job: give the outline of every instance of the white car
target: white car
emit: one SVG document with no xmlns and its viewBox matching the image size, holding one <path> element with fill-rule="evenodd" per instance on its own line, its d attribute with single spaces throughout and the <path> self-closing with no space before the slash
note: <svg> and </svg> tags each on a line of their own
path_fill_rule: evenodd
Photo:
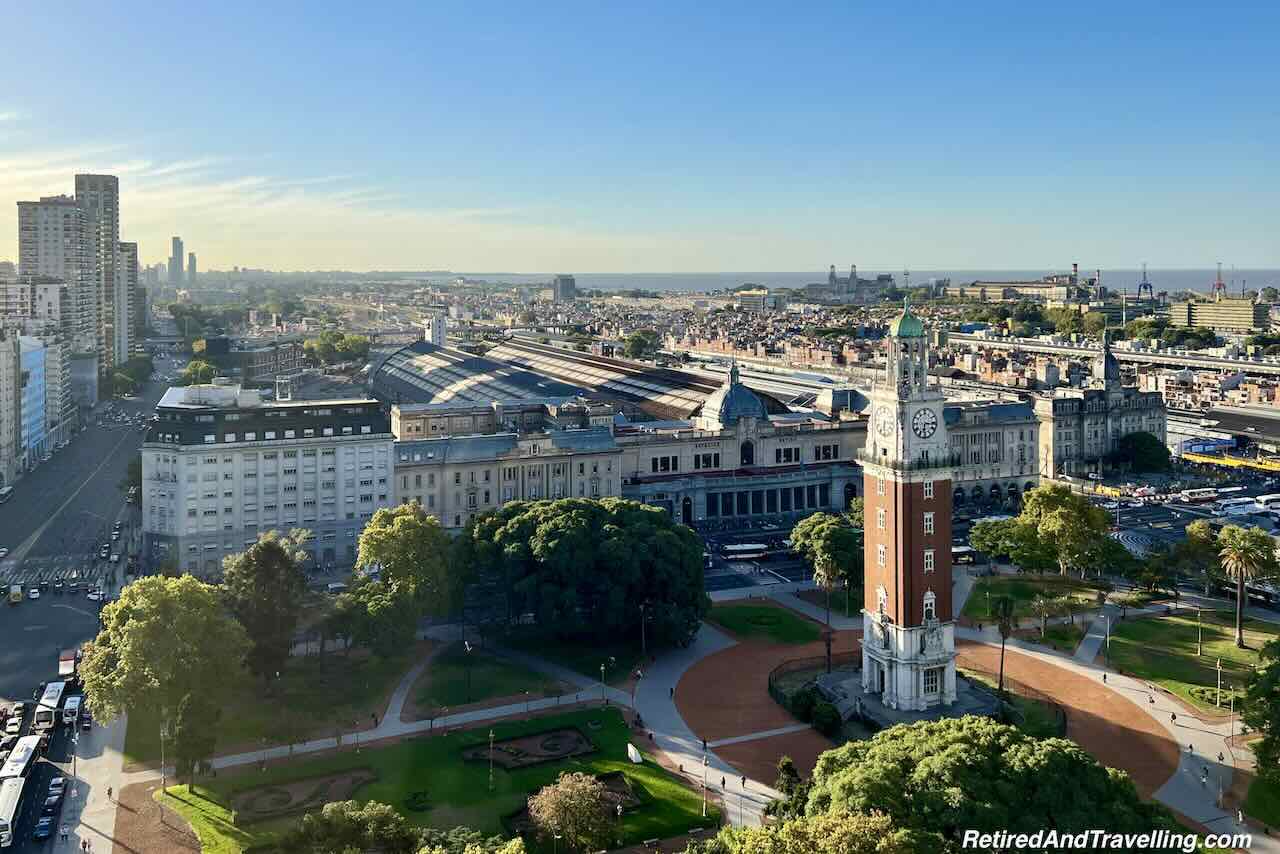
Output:
<svg viewBox="0 0 1280 854">
<path fill-rule="evenodd" d="M 0 560 L 8 556 L 9 552 L 8 548 L 0 548 Z"/>
<path fill-rule="evenodd" d="M 98 602 L 105 598 L 104 592 L 98 590 L 94 590 L 87 593 L 87 598 L 89 601 Z"/>
<path fill-rule="evenodd" d="M 29 589 L 28 594 L 28 600 L 35 600 L 40 598 L 40 592 L 38 588 L 33 587 Z"/>
</svg>

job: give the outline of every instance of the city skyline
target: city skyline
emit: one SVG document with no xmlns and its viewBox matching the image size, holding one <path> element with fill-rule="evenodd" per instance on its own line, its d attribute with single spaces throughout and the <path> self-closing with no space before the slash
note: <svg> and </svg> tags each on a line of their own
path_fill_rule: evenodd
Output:
<svg viewBox="0 0 1280 854">
<path fill-rule="evenodd" d="M 350 22 L 322 7 L 306 19 L 232 3 L 213 13 L 193 9 L 181 63 L 164 47 L 165 20 L 135 8 L 121 48 L 131 61 L 102 69 L 73 53 L 63 63 L 31 65 L 10 54 L 0 66 L 22 81 L 0 104 L 0 258 L 16 258 L 16 201 L 69 192 L 77 171 L 120 176 L 122 224 L 147 264 L 166 259 L 174 233 L 199 244 L 202 268 L 578 271 L 643 273 L 818 269 L 845 257 L 871 269 L 1035 269 L 1077 256 L 1096 267 L 1204 268 L 1221 259 L 1242 268 L 1280 268 L 1274 205 L 1280 171 L 1265 142 L 1280 132 L 1280 115 L 1263 109 L 1278 81 L 1265 50 L 1280 18 L 1274 9 L 1226 9 L 1208 28 L 1197 10 L 1092 7 L 1055 11 L 997 6 L 914 17 L 895 9 L 817 8 L 806 13 L 729 15 L 706 9 L 505 11 L 499 20 L 403 5 L 385 15 Z M 53 10 L 20 9 L 16 26 L 36 40 L 55 40 L 68 22 Z M 114 28 L 125 7 L 83 13 Z M 184 109 L 160 123 L 160 103 L 184 103 Z M 1159 46 L 1158 60 L 1134 62 L 1142 46 Z M 113 98 L 85 98 L 84 80 L 103 91 Z"/>
</svg>

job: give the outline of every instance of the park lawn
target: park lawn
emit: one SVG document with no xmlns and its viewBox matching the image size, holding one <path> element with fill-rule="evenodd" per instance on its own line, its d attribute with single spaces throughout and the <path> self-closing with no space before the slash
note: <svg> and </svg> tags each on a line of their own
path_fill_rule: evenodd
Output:
<svg viewBox="0 0 1280 854">
<path fill-rule="evenodd" d="M 1073 653 L 1085 635 L 1086 631 L 1083 621 L 1074 625 L 1070 623 L 1049 625 L 1042 638 L 1038 632 L 1032 638 L 1035 642 L 1049 647 L 1059 652 Z"/>
<path fill-rule="evenodd" d="M 864 595 L 861 587 L 854 587 L 847 589 L 842 586 L 833 588 L 830 595 L 831 612 L 833 616 L 855 617 L 859 615 L 862 607 Z M 799 591 L 795 595 L 799 598 L 816 606 L 825 610 L 827 603 L 826 593 L 822 589 L 815 588 Z"/>
<path fill-rule="evenodd" d="M 423 654 L 417 646 L 398 656 L 383 658 L 354 650 L 350 654 L 329 652 L 323 656 L 291 657 L 278 683 L 268 695 L 261 680 L 247 676 L 222 703 L 216 751 L 221 756 L 260 748 L 265 737 L 268 747 L 288 743 L 291 728 L 296 742 L 332 735 L 336 727 L 351 730 L 353 721 L 371 724 L 370 714 L 383 714 L 391 694 L 407 669 Z M 143 709 L 130 712 L 124 751 L 126 764 L 159 761 L 161 753 L 158 710 Z"/>
<path fill-rule="evenodd" d="M 744 640 L 760 639 L 779 644 L 804 644 L 820 640 L 821 626 L 780 606 L 765 604 L 738 602 L 714 603 L 707 619 Z"/>
<path fill-rule="evenodd" d="M 1022 618 L 1032 616 L 1031 603 L 1039 595 L 1054 598 L 1069 594 L 1086 606 L 1096 607 L 1098 590 L 1096 585 L 1073 578 L 1053 575 L 1021 575 L 1011 576 L 982 577 L 974 586 L 962 611 L 964 616 L 974 621 L 989 620 L 988 601 L 999 596 L 1008 596 L 1013 600 L 1015 617 Z"/>
<path fill-rule="evenodd" d="M 1234 641 L 1234 613 L 1229 611 L 1203 611 L 1202 615 L 1203 655 L 1196 655 L 1197 631 L 1195 614 L 1125 620 L 1112 623 L 1109 653 L 1110 664 L 1119 670 L 1158 684 L 1199 708 L 1215 709 L 1217 677 L 1216 662 L 1222 660 L 1223 706 L 1228 705 L 1228 686 L 1239 689 L 1258 660 L 1257 652 L 1264 644 L 1280 635 L 1280 624 L 1247 618 L 1244 622 L 1246 649 L 1236 648 Z"/>
<path fill-rule="evenodd" d="M 184 785 L 175 785 L 163 790 L 157 790 L 153 795 L 158 802 L 171 809 L 188 822 L 200 842 L 201 854 L 239 854 L 251 845 L 268 841 L 275 836 L 259 827 L 254 834 L 238 827 L 231 821 L 231 810 L 212 798 L 199 785 L 189 788 Z"/>
<path fill-rule="evenodd" d="M 637 639 L 630 641 L 615 640 L 611 642 L 588 639 L 559 639 L 539 633 L 517 631 L 500 639 L 502 644 L 511 648 L 523 650 L 594 680 L 599 680 L 601 676 L 601 665 L 605 664 L 605 682 L 611 685 L 621 685 L 627 682 L 643 660 Z"/>
<path fill-rule="evenodd" d="M 1280 827 L 1280 786 L 1258 775 L 1250 785 L 1243 806 L 1243 812 L 1270 827 Z"/>
<path fill-rule="evenodd" d="M 362 802 L 376 800 L 402 809 L 407 795 L 425 789 L 433 806 L 425 812 L 406 814 L 416 824 L 448 829 L 462 824 L 488 834 L 510 834 L 502 819 L 521 810 L 530 794 L 555 780 L 563 770 L 598 774 L 624 772 L 642 803 L 621 822 L 624 843 L 675 836 L 698 826 L 717 826 L 720 812 L 709 804 L 707 818 L 702 818 L 700 796 L 647 757 L 642 765 L 631 764 L 625 753 L 632 736 L 617 708 L 595 708 L 527 721 L 498 722 L 491 726 L 497 740 L 576 725 L 599 749 L 593 754 L 513 771 L 494 768 L 495 791 L 489 792 L 487 763 L 462 761 L 460 753 L 465 747 L 487 744 L 488 727 L 441 736 L 415 738 L 390 746 L 356 751 L 348 749 L 311 759 L 300 759 L 260 771 L 252 769 L 233 774 L 226 771 L 219 777 L 195 788 L 214 805 L 184 812 L 196 832 L 209 851 L 237 853 L 249 844 L 271 843 L 283 826 L 279 820 L 239 827 L 230 824 L 228 804 L 234 794 L 266 785 L 276 785 L 358 769 L 371 769 L 379 779 L 361 788 L 355 797 Z M 587 726 L 589 721 L 599 721 L 603 727 L 593 730 Z M 185 787 L 173 788 L 185 797 Z"/>
<path fill-rule="evenodd" d="M 437 655 L 424 673 L 422 686 L 416 693 L 416 701 L 420 707 L 454 707 L 489 699 L 531 693 L 538 696 L 552 694 L 559 684 L 543 674 L 529 670 L 510 660 L 476 649 L 468 654 L 461 643 L 452 645 Z"/>
</svg>

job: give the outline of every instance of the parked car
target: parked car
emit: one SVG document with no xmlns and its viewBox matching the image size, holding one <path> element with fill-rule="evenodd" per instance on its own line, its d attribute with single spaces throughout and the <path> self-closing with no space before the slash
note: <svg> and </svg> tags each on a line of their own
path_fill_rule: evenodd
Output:
<svg viewBox="0 0 1280 854">
<path fill-rule="evenodd" d="M 50 816 L 43 816 L 38 821 L 32 835 L 33 840 L 45 840 L 51 838 L 54 819 Z"/>
<path fill-rule="evenodd" d="M 40 590 L 36 587 L 31 587 L 28 592 L 28 600 L 36 600 L 40 598 Z"/>
</svg>

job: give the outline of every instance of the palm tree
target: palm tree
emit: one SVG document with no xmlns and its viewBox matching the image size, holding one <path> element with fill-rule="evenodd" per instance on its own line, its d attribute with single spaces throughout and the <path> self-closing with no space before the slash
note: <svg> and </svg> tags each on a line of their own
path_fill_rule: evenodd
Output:
<svg viewBox="0 0 1280 854">
<path fill-rule="evenodd" d="M 827 673 L 831 673 L 831 590 L 841 575 L 836 567 L 833 559 L 824 551 L 820 551 L 814 562 L 813 573 L 813 580 L 825 592 L 826 608 L 826 667 Z"/>
<path fill-rule="evenodd" d="M 1246 595 L 1246 582 L 1275 564 L 1275 543 L 1267 533 L 1258 527 L 1246 529 L 1239 526 L 1231 525 L 1225 527 L 1220 534 L 1218 540 L 1223 571 L 1236 582 L 1236 599 L 1235 640 L 1237 648 L 1245 648 L 1243 632 L 1243 612 Z"/>
<path fill-rule="evenodd" d="M 1012 598 L 1008 596 L 1000 596 L 992 599 L 992 614 L 996 620 L 1001 638 L 1001 651 L 998 690 L 999 695 L 1003 697 L 1004 668 L 1005 658 L 1005 646 L 1007 639 L 1011 636 L 1014 626 L 1014 603 Z"/>
</svg>

